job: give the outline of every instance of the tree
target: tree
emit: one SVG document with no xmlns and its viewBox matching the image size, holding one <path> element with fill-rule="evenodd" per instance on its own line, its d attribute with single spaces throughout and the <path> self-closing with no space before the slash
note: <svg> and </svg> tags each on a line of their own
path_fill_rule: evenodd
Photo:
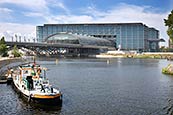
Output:
<svg viewBox="0 0 173 115">
<path fill-rule="evenodd" d="M 15 57 L 21 57 L 22 54 L 20 53 L 16 45 L 13 47 L 12 53 L 14 56 Z"/>
<path fill-rule="evenodd" d="M 5 39 L 3 36 L 0 41 L 0 44 L 6 44 Z"/>
<path fill-rule="evenodd" d="M 8 49 L 5 41 L 5 38 L 3 36 L 0 41 L 0 54 L 3 58 L 4 57 L 8 56 L 8 51 L 7 53 Z"/>
<path fill-rule="evenodd" d="M 168 19 L 164 19 L 165 25 L 166 26 L 168 26 L 167 33 L 171 41 L 172 44 L 173 42 L 173 9 L 169 15 L 168 14 Z"/>
</svg>

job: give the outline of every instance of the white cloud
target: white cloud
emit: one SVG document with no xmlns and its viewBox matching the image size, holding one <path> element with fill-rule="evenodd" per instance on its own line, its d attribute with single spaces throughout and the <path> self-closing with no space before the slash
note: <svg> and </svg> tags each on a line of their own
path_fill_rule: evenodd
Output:
<svg viewBox="0 0 173 115">
<path fill-rule="evenodd" d="M 68 8 L 67 7 L 66 8 L 64 4 L 60 2 L 56 2 L 55 5 L 56 6 L 60 7 L 61 8 L 67 12 L 69 12 Z"/>
<path fill-rule="evenodd" d="M 169 12 L 163 13 L 156 12 L 158 11 L 158 9 L 152 8 L 149 6 L 140 6 L 124 4 L 120 4 L 106 11 L 103 11 L 98 9 L 94 6 L 93 5 L 83 9 L 79 11 L 81 15 L 71 14 L 68 8 L 64 5 L 62 1 L 58 0 L 59 1 L 49 0 L 51 1 L 41 0 L 0 0 L 0 4 L 5 3 L 11 3 L 25 6 L 31 9 L 33 11 L 29 12 L 25 12 L 25 16 L 36 17 L 41 18 L 46 20 L 45 24 L 46 23 L 96 23 L 106 23 L 104 22 L 110 23 L 114 23 L 141 22 L 145 24 L 150 27 L 154 27 L 160 31 L 160 38 L 164 38 L 167 41 L 168 37 L 166 33 L 166 26 L 165 28 L 164 23 L 163 19 L 166 18 Z M 0 26 L 0 30 L 1 32 L 9 30 L 16 32 L 27 33 L 33 33 L 34 30 L 35 32 L 35 26 L 31 25 L 24 25 L 26 26 L 24 29 L 23 24 L 4 24 Z M 64 15 L 57 15 L 50 13 L 50 5 L 53 3 L 54 8 L 56 6 L 62 9 L 66 12 Z M 8 9 L 4 10 L 8 12 Z M 166 44 L 163 45 L 167 45 L 167 42 Z M 14 29 L 11 28 L 16 28 Z"/>
<path fill-rule="evenodd" d="M 70 10 L 65 6 L 62 0 L 55 0 L 57 1 L 53 0 L 48 0 L 50 1 L 47 1 L 48 6 L 53 6 L 56 10 L 57 7 L 60 8 L 65 11 L 66 14 L 70 14 Z"/>
<path fill-rule="evenodd" d="M 56 15 L 58 16 L 51 15 L 47 17 L 45 17 L 48 23 L 84 23 L 82 22 L 89 23 L 93 23 L 91 22 L 98 23 L 105 23 L 103 22 L 112 23 L 122 23 L 133 22 L 131 23 L 137 22 L 141 22 L 145 24 L 150 27 L 153 27 L 159 30 L 160 32 L 160 38 L 164 38 L 166 41 L 168 38 L 168 37 L 166 33 L 166 26 L 165 28 L 163 19 L 167 17 L 168 13 L 169 12 L 164 13 L 160 13 L 156 12 L 158 9 L 151 8 L 150 6 L 138 6 L 125 4 L 121 4 L 109 10 L 105 11 L 101 11 L 92 6 L 82 10 L 83 11 L 83 15 L 76 15 L 72 14 L 68 15 Z M 167 42 L 166 44 L 163 45 L 167 45 Z"/>
<path fill-rule="evenodd" d="M 27 24 L 23 24 L 9 23 L 0 23 L 0 38 L 3 36 L 5 36 L 5 38 L 7 41 L 11 41 L 12 40 L 12 36 L 14 37 L 15 33 L 16 34 L 19 36 L 25 37 L 24 36 L 28 39 L 32 39 L 32 37 L 35 37 L 36 29 L 35 29 L 36 27 L 32 25 Z"/>
<path fill-rule="evenodd" d="M 0 13 L 9 13 L 14 12 L 10 9 L 6 8 L 0 8 Z"/>
<path fill-rule="evenodd" d="M 25 34 L 31 33 L 35 31 L 35 26 L 27 24 L 23 24 L 11 23 L 0 23 L 0 31 L 3 32 L 8 31 L 6 30 L 10 31 L 17 32 L 15 33 L 21 32 L 22 34 L 27 33 Z"/>
<path fill-rule="evenodd" d="M 53 2 L 54 6 L 58 7 L 62 9 L 68 13 L 69 11 L 67 7 L 66 8 L 62 1 L 58 1 L 50 0 L 49 1 L 43 0 L 0 0 L 0 4 L 7 4 L 5 3 L 17 5 L 19 7 L 24 8 L 28 10 L 29 11 L 25 12 L 22 11 L 18 13 L 22 13 L 26 16 L 31 17 L 40 17 L 47 20 L 48 23 L 50 19 L 52 22 L 51 18 L 51 16 L 53 20 L 53 14 L 50 13 L 50 10 L 49 5 L 52 5 Z M 32 37 L 36 37 L 35 32 L 36 34 L 36 29 L 35 31 L 36 26 L 28 24 L 12 23 L 8 22 L 2 23 L 5 21 L 0 19 L 0 37 L 5 36 L 7 40 L 11 40 L 11 36 L 14 36 L 14 34 L 20 35 L 27 36 L 31 38 Z M 0 8 L 0 14 L 1 12 L 0 18 L 5 19 L 6 17 L 12 19 L 12 18 L 17 19 L 14 17 L 11 16 L 13 15 L 9 14 L 13 12 L 13 11 L 7 8 Z M 34 20 L 33 21 L 34 23 Z"/>
<path fill-rule="evenodd" d="M 0 4 L 7 3 L 18 5 L 21 7 L 26 7 L 34 11 L 38 11 L 39 10 L 40 11 L 44 9 L 45 11 L 47 9 L 47 5 L 45 0 L 0 0 Z"/>
<path fill-rule="evenodd" d="M 0 21 L 3 20 L 7 20 L 5 19 L 9 20 L 7 19 L 12 19 L 11 14 L 13 11 L 13 10 L 6 8 L 0 8 Z"/>
<path fill-rule="evenodd" d="M 101 11 L 92 6 L 82 10 L 84 15 L 76 16 L 78 15 L 66 15 L 52 16 L 55 18 L 50 18 L 54 21 L 52 22 L 61 23 L 83 23 L 81 22 L 89 23 L 93 23 L 91 22 L 98 23 L 128 23 L 133 22 L 131 23 L 137 22 L 141 22 L 145 24 L 150 27 L 153 27 L 159 30 L 160 32 L 160 38 L 164 38 L 167 41 L 168 39 L 168 37 L 166 33 L 166 28 L 164 25 L 164 21 L 163 19 L 167 17 L 168 13 L 169 12 L 163 13 L 157 13 L 158 9 L 152 8 L 149 6 L 139 6 L 124 4 L 119 4 L 119 5 L 109 10 L 105 11 Z M 162 44 L 167 46 L 167 42 L 166 43 Z"/>
<path fill-rule="evenodd" d="M 152 12 L 157 10 L 158 9 L 146 10 L 150 8 L 147 6 L 139 7 L 139 6 L 123 4 L 110 10 L 106 12 L 103 13 L 106 15 L 99 16 L 100 15 L 101 12 L 97 12 L 99 13 L 94 15 L 98 15 L 98 17 L 94 20 L 97 22 L 120 22 L 124 23 L 129 22 L 141 22 L 149 26 L 149 27 L 153 27 L 159 30 L 160 32 L 160 37 L 165 39 L 166 41 L 168 38 L 168 37 L 166 33 L 166 27 L 164 25 L 164 21 L 163 19 L 167 17 L 168 13 L 169 12 L 164 13 Z M 163 45 L 167 45 L 167 43 Z"/>
<path fill-rule="evenodd" d="M 69 12 L 70 12 L 66 6 L 64 5 L 62 1 L 58 0 L 59 1 L 51 0 L 0 0 L 0 4 L 4 4 L 7 3 L 18 5 L 20 7 L 21 7 L 25 8 L 31 11 L 32 12 L 38 12 L 43 14 L 47 14 L 51 13 L 48 11 L 50 10 L 49 7 L 52 6 L 58 7 L 62 9 L 68 13 Z"/>
<path fill-rule="evenodd" d="M 24 15 L 30 17 L 44 17 L 44 14 L 37 12 L 23 12 Z"/>
<path fill-rule="evenodd" d="M 82 23 L 89 22 L 93 22 L 93 18 L 91 16 L 87 15 L 79 15 L 81 16 L 73 15 L 60 15 L 58 16 L 52 16 L 46 17 L 47 23 Z"/>
</svg>

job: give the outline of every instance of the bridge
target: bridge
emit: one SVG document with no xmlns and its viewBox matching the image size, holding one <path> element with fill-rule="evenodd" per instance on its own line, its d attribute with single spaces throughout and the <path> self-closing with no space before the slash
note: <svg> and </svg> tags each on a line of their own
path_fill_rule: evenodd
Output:
<svg viewBox="0 0 173 115">
<path fill-rule="evenodd" d="M 7 46 L 12 46 L 16 45 L 18 47 L 24 47 L 28 48 L 33 47 L 40 47 L 45 48 L 49 47 L 62 48 L 81 48 L 86 49 L 84 48 L 97 49 L 114 49 L 113 47 L 101 46 L 88 45 L 74 44 L 60 43 L 43 43 L 29 42 L 6 42 Z"/>
<path fill-rule="evenodd" d="M 105 51 L 114 49 L 113 47 L 101 46 L 89 45 L 75 44 L 59 43 L 45 43 L 29 42 L 6 42 L 7 46 L 13 47 L 15 45 L 19 48 L 23 47 L 29 49 L 30 49 L 35 52 L 36 52 L 37 55 L 42 55 L 41 51 L 42 52 L 46 52 L 42 54 L 46 55 L 62 55 L 77 56 L 77 55 L 84 56 L 92 55 L 100 53 L 101 51 Z M 64 52 L 61 51 L 63 50 Z"/>
</svg>

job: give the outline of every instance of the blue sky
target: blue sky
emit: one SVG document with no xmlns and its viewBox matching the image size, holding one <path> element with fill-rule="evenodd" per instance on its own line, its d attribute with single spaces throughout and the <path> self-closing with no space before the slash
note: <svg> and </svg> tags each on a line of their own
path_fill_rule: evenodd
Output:
<svg viewBox="0 0 173 115">
<path fill-rule="evenodd" d="M 89 23 L 96 22 L 94 23 L 105 22 L 116 22 L 114 23 L 121 22 L 142 22 L 151 27 L 155 27 L 156 29 L 160 30 L 160 38 L 165 38 L 167 41 L 168 37 L 166 34 L 166 28 L 164 25 L 163 19 L 167 17 L 167 16 L 173 8 L 173 0 L 0 0 L 0 36 L 5 35 L 8 37 L 14 35 L 14 33 L 21 35 L 29 36 L 28 40 L 30 36 L 35 36 L 35 27 L 38 25 L 42 25 L 46 23 L 81 23 L 85 22 Z"/>
</svg>

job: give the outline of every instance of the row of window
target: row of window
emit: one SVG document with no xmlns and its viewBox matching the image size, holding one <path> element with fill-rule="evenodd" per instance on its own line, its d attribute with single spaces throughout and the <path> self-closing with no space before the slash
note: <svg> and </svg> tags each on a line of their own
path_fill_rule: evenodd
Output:
<svg viewBox="0 0 173 115">
<path fill-rule="evenodd" d="M 144 45 L 146 45 L 145 40 L 146 39 L 158 39 L 159 35 L 158 36 L 158 31 L 153 28 L 147 28 L 149 27 L 142 25 L 144 24 L 137 24 L 131 25 L 133 24 L 121 25 L 99 25 L 84 25 L 50 25 L 38 26 L 37 29 L 37 38 L 41 41 L 47 37 L 53 34 L 55 34 L 59 32 L 69 32 L 76 33 L 84 35 L 97 35 L 97 37 L 99 36 L 103 38 L 108 38 L 103 36 L 105 35 L 112 36 L 107 39 L 114 37 L 117 40 L 112 40 L 112 44 L 114 42 L 116 42 L 117 45 L 122 45 L 120 46 L 125 48 L 123 49 L 129 48 L 127 49 L 132 49 L 137 47 L 144 48 Z M 91 39 L 87 40 L 86 38 L 86 40 L 81 42 L 85 43 L 96 44 L 98 43 L 94 43 Z M 104 42 L 100 42 L 100 44 L 104 44 Z M 61 42 L 67 42 L 65 41 L 61 40 L 63 41 Z M 75 43 L 77 43 L 76 40 Z"/>
</svg>

